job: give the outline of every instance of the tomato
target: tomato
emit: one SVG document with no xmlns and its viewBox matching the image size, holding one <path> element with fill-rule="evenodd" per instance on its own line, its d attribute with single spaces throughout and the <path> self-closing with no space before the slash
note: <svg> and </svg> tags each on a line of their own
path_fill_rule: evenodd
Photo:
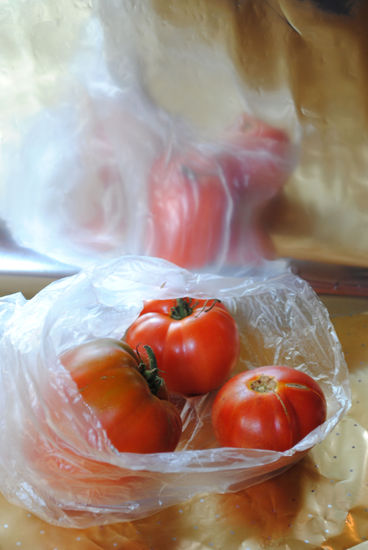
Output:
<svg viewBox="0 0 368 550">
<path fill-rule="evenodd" d="M 325 397 L 320 387 L 315 380 L 305 373 L 286 366 L 267 366 L 240 373 L 229 380 L 219 391 L 214 402 L 212 412 L 212 422 L 217 439 L 222 446 L 273 450 L 278 451 L 284 451 L 292 447 L 314 429 L 325 421 L 327 407 Z"/>
<path fill-rule="evenodd" d="M 225 242 L 226 234 L 226 213 L 229 200 L 225 186 L 219 175 L 218 167 L 212 158 L 208 158 L 193 151 L 189 151 L 182 154 L 174 155 L 168 162 L 164 156 L 157 159 L 152 168 L 149 180 L 149 202 L 150 216 L 149 221 L 147 249 L 150 255 L 160 257 L 187 268 L 197 268 L 214 262 Z"/>
<path fill-rule="evenodd" d="M 157 159 L 150 172 L 148 184 L 149 221 L 147 231 L 147 250 L 150 255 L 162 257 L 178 265 L 191 269 L 218 263 L 241 265 L 252 262 L 257 263 L 261 258 L 274 258 L 274 247 L 262 220 L 263 209 L 270 199 L 280 191 L 291 170 L 291 153 L 290 140 L 284 132 L 247 115 L 243 115 L 238 122 L 224 133 L 221 147 L 215 144 L 212 148 L 171 152 L 171 156 L 164 155 Z"/>
<path fill-rule="evenodd" d="M 169 391 L 187 396 L 204 394 L 220 386 L 226 379 L 237 361 L 239 350 L 239 333 L 234 319 L 224 305 L 217 300 L 196 300 L 189 298 L 180 298 L 165 300 L 155 300 L 147 302 L 136 321 L 129 327 L 125 336 L 126 341 L 131 347 L 136 347 L 142 344 L 147 344 L 152 348 L 157 359 L 157 365 Z"/>
<path fill-rule="evenodd" d="M 294 159 L 293 148 L 288 135 L 282 130 L 274 127 L 256 118 L 244 113 L 235 122 L 226 132 L 223 139 L 225 143 L 237 149 L 237 163 L 226 164 L 225 157 L 222 161 L 229 171 L 229 182 L 234 185 L 239 183 L 239 175 L 243 174 L 240 181 L 244 186 L 251 187 L 252 194 L 260 196 L 264 199 L 271 197 L 283 186 L 292 168 Z"/>
<path fill-rule="evenodd" d="M 87 503 L 92 507 L 115 506 L 122 502 L 136 500 L 137 496 L 157 490 L 156 479 L 109 461 L 105 449 L 112 444 L 115 450 L 122 452 L 147 453 L 174 451 L 181 435 L 182 427 L 180 414 L 168 398 L 166 386 L 158 376 L 153 357 L 150 366 L 143 363 L 134 351 L 122 342 L 112 339 L 98 339 L 78 346 L 62 354 L 60 359 L 73 378 L 84 401 L 73 398 L 73 403 L 65 403 L 70 397 L 68 382 L 61 387 L 60 383 L 69 376 L 54 372 L 46 382 L 42 399 L 36 400 L 33 406 L 33 414 L 28 417 L 24 427 L 23 452 L 35 478 L 45 495 L 58 503 L 60 510 L 65 505 L 67 515 L 79 515 Z M 105 430 L 104 434 L 89 422 L 86 406 L 93 411 Z M 74 408 L 71 415 L 70 404 Z"/>
<path fill-rule="evenodd" d="M 224 137 L 224 142 L 231 147 L 232 155 L 226 149 L 221 155 L 220 163 L 235 206 L 232 217 L 227 260 L 229 264 L 242 265 L 248 263 L 257 263 L 261 258 L 271 259 L 275 257 L 274 245 L 267 229 L 267 217 L 266 207 L 271 199 L 277 195 L 285 184 L 293 166 L 294 156 L 293 148 L 287 133 L 247 114 L 242 114 L 232 127 L 227 130 Z"/>
<path fill-rule="evenodd" d="M 150 366 L 142 363 L 134 351 L 122 342 L 112 339 L 98 339 L 80 345 L 64 353 L 60 359 L 62 363 L 69 371 L 85 401 L 94 412 L 101 423 L 114 447 L 121 452 L 149 453 L 173 451 L 178 443 L 182 429 L 180 416 L 174 405 L 168 401 L 168 394 L 164 383 L 158 375 L 152 354 L 150 356 L 152 362 Z"/>
</svg>

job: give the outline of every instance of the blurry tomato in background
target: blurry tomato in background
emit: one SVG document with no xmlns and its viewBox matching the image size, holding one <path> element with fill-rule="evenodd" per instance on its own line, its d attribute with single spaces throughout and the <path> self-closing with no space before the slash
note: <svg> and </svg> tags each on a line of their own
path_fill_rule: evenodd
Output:
<svg viewBox="0 0 368 550">
<path fill-rule="evenodd" d="M 162 156 L 154 163 L 149 180 L 148 194 L 150 217 L 148 233 L 148 250 L 149 254 L 167 259 L 186 268 L 199 268 L 216 263 L 240 266 L 251 263 L 257 263 L 264 258 L 272 258 L 274 254 L 273 244 L 264 226 L 262 217 L 264 208 L 272 197 L 278 193 L 286 181 L 292 166 L 292 150 L 290 141 L 286 133 L 247 115 L 243 115 L 235 125 L 228 129 L 224 135 L 221 145 L 174 153 L 169 157 Z"/>
<path fill-rule="evenodd" d="M 224 142 L 230 148 L 220 155 L 220 163 L 233 200 L 234 207 L 231 219 L 230 241 L 227 257 L 227 263 L 231 265 L 241 265 L 258 262 L 263 258 L 271 260 L 274 256 L 274 247 L 270 236 L 266 228 L 265 209 L 271 199 L 280 192 L 291 172 L 294 162 L 294 149 L 288 136 L 285 132 L 244 113 L 237 122 L 225 133 Z"/>
<path fill-rule="evenodd" d="M 151 224 L 148 231 L 149 247 L 149 253 L 154 256 L 162 257 L 184 267 L 200 267 L 214 262 L 220 251 L 225 237 L 226 229 L 226 215 L 229 205 L 228 192 L 220 176 L 216 161 L 192 150 L 182 154 L 177 154 L 168 160 L 163 156 L 154 164 L 149 182 L 149 204 Z"/>
<path fill-rule="evenodd" d="M 225 171 L 227 182 L 231 189 L 243 186 L 243 191 L 247 190 L 252 199 L 256 198 L 262 202 L 272 197 L 281 189 L 289 175 L 292 163 L 292 149 L 289 137 L 283 130 L 278 129 L 248 115 L 243 114 L 235 124 L 227 130 L 224 136 L 225 151 L 221 158 L 221 164 Z M 226 146 L 232 147 L 231 156 L 227 153 Z"/>
</svg>

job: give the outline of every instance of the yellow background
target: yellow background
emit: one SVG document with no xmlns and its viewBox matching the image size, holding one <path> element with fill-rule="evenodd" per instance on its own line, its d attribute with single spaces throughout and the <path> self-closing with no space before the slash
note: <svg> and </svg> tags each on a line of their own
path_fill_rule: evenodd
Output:
<svg viewBox="0 0 368 550">
<path fill-rule="evenodd" d="M 76 81 L 72 68 L 76 53 L 84 52 L 87 60 L 96 43 L 96 33 L 92 22 L 100 22 L 104 31 L 106 60 L 114 77 L 119 85 L 121 61 L 132 53 L 142 81 L 154 100 L 171 113 L 185 116 L 199 131 L 212 136 L 245 109 L 278 126 L 284 127 L 300 145 L 299 165 L 280 197 L 270 208 L 270 223 L 278 255 L 364 266 L 368 266 L 368 232 L 364 231 L 368 214 L 368 108 L 367 81 L 368 37 L 367 31 L 368 3 L 360 1 L 350 17 L 339 16 L 318 9 L 308 0 L 152 0 L 95 3 L 90 0 L 38 0 L 34 2 L 3 0 L 0 5 L 0 143 L 3 147 L 18 142 L 29 118 L 44 108 L 56 106 Z M 0 182 L 2 165 L 0 156 Z"/>
</svg>

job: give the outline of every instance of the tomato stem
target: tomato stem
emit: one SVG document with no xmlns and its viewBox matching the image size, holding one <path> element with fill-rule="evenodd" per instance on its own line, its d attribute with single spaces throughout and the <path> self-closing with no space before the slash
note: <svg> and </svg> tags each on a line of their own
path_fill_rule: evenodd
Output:
<svg viewBox="0 0 368 550">
<path fill-rule="evenodd" d="M 196 172 L 189 166 L 184 164 L 182 165 L 181 166 L 181 171 L 183 176 L 191 182 L 196 182 L 197 180 L 197 176 Z"/>
<path fill-rule="evenodd" d="M 211 304 L 207 307 L 207 304 L 211 301 L 207 299 L 203 307 L 202 311 L 203 311 L 206 313 L 210 311 L 215 307 L 217 303 L 221 303 L 221 300 L 217 299 L 213 299 Z"/>
<path fill-rule="evenodd" d="M 194 300 L 190 298 L 185 297 L 176 299 L 176 305 L 171 308 L 170 313 L 170 317 L 176 320 L 180 320 L 192 314 L 194 309 L 198 304 L 200 302 Z M 200 309 L 199 314 L 209 312 L 216 304 L 220 302 L 217 298 L 212 300 L 206 300 L 202 308 Z"/>
<path fill-rule="evenodd" d="M 196 302 L 193 304 L 193 298 L 178 298 L 175 303 L 176 305 L 171 308 L 170 313 L 170 317 L 176 320 L 180 320 L 192 314 L 193 310 L 197 303 Z"/>
<path fill-rule="evenodd" d="M 275 378 L 267 375 L 262 374 L 259 376 L 254 380 L 250 383 L 250 388 L 254 391 L 261 393 L 274 392 L 277 386 L 277 382 Z"/>
<path fill-rule="evenodd" d="M 140 363 L 138 367 L 141 373 L 146 380 L 149 386 L 151 393 L 158 396 L 162 393 L 166 386 L 164 380 L 159 375 L 159 371 L 155 355 L 151 347 L 147 345 L 143 346 L 147 354 L 148 360 L 148 366 L 142 359 L 137 349 L 137 354 L 140 360 Z"/>
</svg>

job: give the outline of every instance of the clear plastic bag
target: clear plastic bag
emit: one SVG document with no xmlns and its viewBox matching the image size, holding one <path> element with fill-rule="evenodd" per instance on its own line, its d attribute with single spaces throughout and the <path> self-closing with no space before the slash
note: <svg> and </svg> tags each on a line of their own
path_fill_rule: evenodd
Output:
<svg viewBox="0 0 368 550">
<path fill-rule="evenodd" d="M 8 500 L 28 509 L 48 522 L 69 527 L 82 527 L 134 519 L 146 516 L 197 494 L 236 491 L 266 479 L 297 461 L 312 447 L 323 440 L 351 405 L 347 369 L 339 342 L 326 310 L 308 284 L 287 270 L 283 263 L 267 262 L 258 268 L 249 269 L 240 277 L 193 273 L 161 259 L 136 256 L 126 256 L 84 270 L 73 276 L 52 283 L 27 302 L 19 293 L 0 300 L 0 415 L 0 489 Z M 108 438 L 57 357 L 64 350 L 85 341 L 99 337 L 120 338 L 139 313 L 144 300 L 152 298 L 171 298 L 181 296 L 220 298 L 235 317 L 241 336 L 241 355 L 234 372 L 267 364 L 285 364 L 307 372 L 319 382 L 326 396 L 328 407 L 327 420 L 291 449 L 283 453 L 268 451 L 218 447 L 211 426 L 211 405 L 216 392 L 179 401 L 183 424 L 182 437 L 175 452 L 143 455 L 117 452 L 110 446 Z"/>
<path fill-rule="evenodd" d="M 110 52 L 98 20 L 94 20 L 87 32 L 91 46 L 77 52 L 71 64 L 67 90 L 54 105 L 40 110 L 22 126 L 20 142 L 4 154 L 4 189 L 0 204 L 0 213 L 18 243 L 65 263 L 80 267 L 125 254 L 151 255 L 161 257 L 188 268 L 216 271 L 258 262 L 274 256 L 273 244 L 266 228 L 265 208 L 286 182 L 296 162 L 296 146 L 285 130 L 277 129 L 248 113 L 240 113 L 234 123 L 211 137 L 204 136 L 185 119 L 167 112 L 153 101 L 143 82 L 143 71 L 131 47 L 119 53 L 119 78 L 110 67 L 117 53 L 110 42 Z"/>
</svg>

